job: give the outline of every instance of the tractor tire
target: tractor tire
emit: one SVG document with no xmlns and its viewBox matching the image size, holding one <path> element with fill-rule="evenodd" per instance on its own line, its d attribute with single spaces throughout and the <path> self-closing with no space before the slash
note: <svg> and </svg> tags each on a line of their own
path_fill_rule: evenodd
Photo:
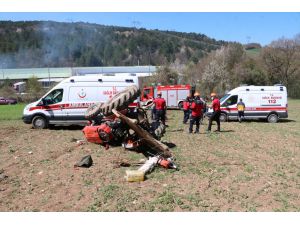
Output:
<svg viewBox="0 0 300 225">
<path fill-rule="evenodd" d="M 99 114 L 101 110 L 101 105 L 102 107 L 103 103 L 98 103 L 94 104 L 88 107 L 88 108 L 85 113 L 85 118 L 89 120 L 92 119 L 93 119 Z"/>
<path fill-rule="evenodd" d="M 112 110 L 114 109 L 118 110 L 122 110 L 128 107 L 128 105 L 134 101 L 139 95 L 139 91 L 137 87 L 138 86 L 133 85 L 128 87 L 114 96 L 107 102 L 103 104 L 100 108 L 100 112 L 105 116 L 109 116 L 113 114 Z"/>
</svg>

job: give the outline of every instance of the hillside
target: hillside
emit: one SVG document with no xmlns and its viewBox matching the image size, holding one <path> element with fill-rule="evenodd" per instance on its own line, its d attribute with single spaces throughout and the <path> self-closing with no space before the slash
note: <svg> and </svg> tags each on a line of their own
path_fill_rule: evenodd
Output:
<svg viewBox="0 0 300 225">
<path fill-rule="evenodd" d="M 202 34 L 140 29 L 124 27 L 107 26 L 85 23 L 63 23 L 47 21 L 36 21 L 22 22 L 0 21 L 0 60 L 4 68 L 48 67 L 93 66 L 122 66 L 139 65 L 159 65 L 176 61 L 183 63 L 190 61 L 196 62 L 202 57 L 212 50 L 216 49 L 228 42 L 217 41 Z"/>
<path fill-rule="evenodd" d="M 256 57 L 261 53 L 262 47 L 259 43 L 247 43 L 249 44 L 245 44 L 244 47 L 245 51 L 247 55 L 247 56 L 252 57 Z"/>
</svg>

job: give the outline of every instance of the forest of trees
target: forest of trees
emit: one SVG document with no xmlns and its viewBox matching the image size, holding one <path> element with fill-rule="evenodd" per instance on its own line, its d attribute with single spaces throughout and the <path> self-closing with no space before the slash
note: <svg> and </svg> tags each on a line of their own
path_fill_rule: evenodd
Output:
<svg viewBox="0 0 300 225">
<path fill-rule="evenodd" d="M 183 64 L 192 61 L 196 63 L 204 56 L 211 51 L 219 48 L 227 42 L 217 41 L 201 34 L 153 30 L 108 26 L 84 23 L 64 23 L 39 21 L 31 22 L 22 22 L 0 21 L 0 56 L 1 66 L 7 68 L 53 67 L 107 66 L 159 65 L 177 61 Z"/>
<path fill-rule="evenodd" d="M 293 97 L 300 98 L 300 34 L 291 39 L 282 38 L 274 41 L 269 45 L 254 51 L 245 50 L 244 46 L 238 43 L 231 43 L 211 52 L 196 63 L 191 62 L 183 66 L 178 72 L 178 66 L 171 65 L 170 68 L 166 68 L 159 70 L 158 82 L 171 83 L 175 80 L 170 75 L 177 72 L 183 75 L 179 80 L 183 83 L 195 84 L 203 95 L 207 95 L 212 92 L 216 92 L 221 95 L 232 89 L 241 85 L 267 85 L 282 84 L 286 86 L 288 90 L 288 96 Z"/>
<path fill-rule="evenodd" d="M 149 82 L 165 84 L 187 83 L 196 85 L 202 94 L 206 95 L 213 91 L 223 94 L 227 91 L 242 84 L 253 85 L 272 85 L 280 83 L 286 86 L 290 97 L 300 97 L 300 34 L 291 39 L 283 38 L 274 41 L 270 44 L 263 47 L 256 43 L 250 43 L 244 46 L 239 43 L 217 41 L 202 34 L 140 29 L 134 28 L 118 27 L 84 23 L 65 23 L 37 21 L 33 22 L 22 22 L 0 21 L 0 67 L 5 68 L 56 67 L 105 66 L 120 66 L 153 65 L 160 66 L 156 77 L 150 78 Z"/>
</svg>

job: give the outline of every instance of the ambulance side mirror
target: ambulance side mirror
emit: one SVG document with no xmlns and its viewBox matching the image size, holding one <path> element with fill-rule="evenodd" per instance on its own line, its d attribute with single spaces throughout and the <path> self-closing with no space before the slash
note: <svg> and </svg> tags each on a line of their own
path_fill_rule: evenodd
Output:
<svg viewBox="0 0 300 225">
<path fill-rule="evenodd" d="M 46 102 L 44 98 L 42 98 L 38 104 L 38 106 L 42 106 L 46 104 Z"/>
</svg>

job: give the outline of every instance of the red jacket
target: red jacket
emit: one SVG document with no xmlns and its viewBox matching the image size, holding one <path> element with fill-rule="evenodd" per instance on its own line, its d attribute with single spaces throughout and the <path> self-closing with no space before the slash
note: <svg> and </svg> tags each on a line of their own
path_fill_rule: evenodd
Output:
<svg viewBox="0 0 300 225">
<path fill-rule="evenodd" d="M 220 103 L 219 99 L 215 98 L 212 102 L 212 106 L 214 113 L 216 111 L 220 111 Z"/>
<path fill-rule="evenodd" d="M 189 110 L 190 106 L 189 102 L 187 101 L 183 101 L 183 110 Z"/>
<path fill-rule="evenodd" d="M 155 100 L 154 98 L 155 108 L 157 110 L 164 110 L 166 106 L 166 103 L 164 98 L 156 98 Z"/>
<path fill-rule="evenodd" d="M 202 115 L 203 104 L 198 104 L 194 102 L 193 102 L 191 106 L 192 113 L 191 114 L 192 116 L 197 117 Z"/>
</svg>

